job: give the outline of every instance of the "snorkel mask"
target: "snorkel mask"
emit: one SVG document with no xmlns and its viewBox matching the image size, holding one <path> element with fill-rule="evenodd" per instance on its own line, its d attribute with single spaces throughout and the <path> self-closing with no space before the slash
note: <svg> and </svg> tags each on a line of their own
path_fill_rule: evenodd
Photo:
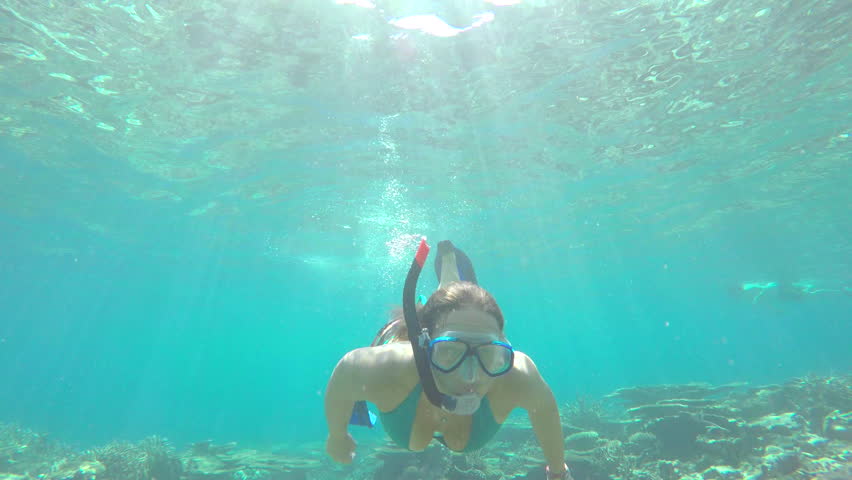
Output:
<svg viewBox="0 0 852 480">
<path fill-rule="evenodd" d="M 418 372 L 420 376 L 423 389 L 427 396 L 433 404 L 452 414 L 459 415 L 471 415 L 477 411 L 481 403 L 482 397 L 475 393 L 467 393 L 459 395 L 444 394 L 438 390 L 431 370 L 431 366 L 427 365 L 426 370 L 430 382 L 434 387 L 434 392 L 430 395 L 427 383 L 424 379 L 424 375 L 418 365 Z M 431 355 L 429 351 L 432 341 L 426 328 L 422 328 L 421 332 L 417 339 L 417 347 L 413 347 L 415 351 L 421 351 L 427 362 L 432 363 Z M 439 403 L 432 401 L 432 397 L 438 399 Z"/>
</svg>

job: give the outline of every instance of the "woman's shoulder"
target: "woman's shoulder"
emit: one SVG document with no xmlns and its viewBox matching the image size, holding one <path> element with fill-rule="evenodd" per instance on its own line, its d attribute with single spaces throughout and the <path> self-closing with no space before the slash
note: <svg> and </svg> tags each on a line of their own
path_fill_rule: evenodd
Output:
<svg viewBox="0 0 852 480">
<path fill-rule="evenodd" d="M 530 357 L 522 352 L 516 350 L 512 369 L 506 374 L 498 378 L 494 386 L 492 394 L 504 402 L 507 407 L 514 408 L 518 406 L 522 399 L 532 391 L 538 390 L 543 385 L 544 381 L 535 364 Z"/>
<path fill-rule="evenodd" d="M 417 374 L 411 347 L 408 342 L 396 342 L 378 346 L 365 347 L 350 351 L 347 355 L 348 362 L 368 376 L 384 383 L 393 382 L 397 380 L 416 378 Z"/>
<path fill-rule="evenodd" d="M 351 351 L 346 355 L 352 358 L 352 365 L 358 373 L 367 396 L 367 400 L 375 404 L 383 412 L 392 411 L 406 397 L 419 380 L 410 344 L 406 341 L 372 347 L 366 347 Z"/>
<path fill-rule="evenodd" d="M 388 365 L 395 368 L 403 367 L 407 365 L 414 366 L 413 353 L 410 343 L 406 341 L 395 342 L 373 347 L 368 347 L 372 355 L 377 361 Z"/>
<path fill-rule="evenodd" d="M 537 367 L 531 358 L 521 351 L 515 350 L 513 367 L 509 373 L 513 373 L 517 376 L 539 375 Z"/>
</svg>

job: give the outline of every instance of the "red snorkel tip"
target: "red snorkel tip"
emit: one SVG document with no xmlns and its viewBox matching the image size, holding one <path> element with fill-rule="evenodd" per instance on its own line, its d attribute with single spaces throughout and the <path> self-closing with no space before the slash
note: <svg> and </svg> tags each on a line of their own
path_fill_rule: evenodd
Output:
<svg viewBox="0 0 852 480">
<path fill-rule="evenodd" d="M 422 268 L 424 265 L 430 249 L 429 245 L 426 242 L 426 237 L 422 237 L 420 244 L 419 244 L 415 258 L 416 263 Z"/>
</svg>

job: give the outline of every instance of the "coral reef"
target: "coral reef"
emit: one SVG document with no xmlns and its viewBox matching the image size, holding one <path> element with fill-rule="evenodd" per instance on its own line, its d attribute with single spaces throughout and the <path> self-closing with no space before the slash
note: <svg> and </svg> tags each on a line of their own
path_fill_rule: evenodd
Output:
<svg viewBox="0 0 852 480">
<path fill-rule="evenodd" d="M 46 434 L 38 433 L 15 424 L 6 424 L 0 423 L 0 480 L 4 479 L 3 474 L 22 476 L 24 478 L 32 471 L 56 471 L 62 468 L 62 463 L 64 459 L 74 454 L 70 448 L 59 443 L 50 440 Z"/>
<path fill-rule="evenodd" d="M 103 466 L 103 472 L 97 472 L 93 477 L 110 480 L 146 480 L 154 477 L 160 480 L 180 480 L 182 472 L 182 464 L 176 457 L 173 447 L 162 437 L 153 436 L 134 444 L 127 442 L 114 442 L 104 446 L 87 451 L 80 458 L 85 462 L 92 462 Z"/>
<path fill-rule="evenodd" d="M 582 398 L 561 408 L 564 425 L 566 458 L 577 480 L 846 480 L 852 478 L 852 376 L 819 377 L 811 375 L 780 384 L 756 387 L 742 384 L 719 385 L 699 384 L 638 386 L 619 389 L 598 402 Z M 0 480 L 505 480 L 541 480 L 544 461 L 531 427 L 525 417 L 512 415 L 488 447 L 472 453 L 454 453 L 435 443 L 422 452 L 410 452 L 387 444 L 374 448 L 362 446 L 354 466 L 340 466 L 327 459 L 321 446 L 309 445 L 297 449 L 285 448 L 262 451 L 239 447 L 234 443 L 218 445 L 210 441 L 197 442 L 181 453 L 160 437 L 150 437 L 136 443 L 120 441 L 79 453 L 42 435 L 15 425 L 0 424 Z"/>
</svg>

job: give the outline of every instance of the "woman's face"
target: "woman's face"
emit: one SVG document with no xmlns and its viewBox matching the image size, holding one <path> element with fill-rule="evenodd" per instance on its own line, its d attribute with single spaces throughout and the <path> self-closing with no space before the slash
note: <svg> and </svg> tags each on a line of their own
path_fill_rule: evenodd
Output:
<svg viewBox="0 0 852 480">
<path fill-rule="evenodd" d="M 505 340 L 495 318 L 491 315 L 475 308 L 464 308 L 451 312 L 439 321 L 432 337 L 437 338 L 442 336 L 455 337 L 472 345 Z M 439 390 L 446 394 L 459 396 L 472 393 L 483 396 L 487 393 L 494 379 L 483 371 L 475 355 L 469 355 L 458 368 L 448 373 L 442 372 L 433 367 L 432 371 Z"/>
</svg>

